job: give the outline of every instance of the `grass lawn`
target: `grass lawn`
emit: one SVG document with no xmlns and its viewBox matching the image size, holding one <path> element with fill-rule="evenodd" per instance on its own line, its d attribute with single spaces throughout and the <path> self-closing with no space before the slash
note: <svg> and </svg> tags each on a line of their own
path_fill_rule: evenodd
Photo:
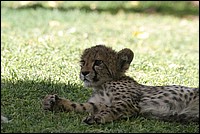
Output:
<svg viewBox="0 0 200 134">
<path fill-rule="evenodd" d="M 84 49 L 100 43 L 103 43 L 118 51 L 123 48 L 127 47 L 133 50 L 135 55 L 134 59 L 127 74 L 132 77 L 140 83 L 148 85 L 169 85 L 174 84 L 192 87 L 199 87 L 199 22 L 198 9 L 185 2 L 167 3 L 163 4 L 159 2 L 157 4 L 150 2 L 115 2 L 69 2 L 59 3 L 58 8 L 47 3 L 42 3 L 31 6 L 21 6 L 16 4 L 16 2 L 1 2 L 1 112 L 13 121 L 3 125 L 1 132 L 5 133 L 20 132 L 18 133 L 28 132 L 130 132 L 134 133 L 139 132 L 169 132 L 173 133 L 180 132 L 190 133 L 199 131 L 199 125 L 195 124 L 184 125 L 179 123 L 172 123 L 154 120 L 146 119 L 142 117 L 124 119 L 102 125 L 87 125 L 81 122 L 87 113 L 59 113 L 45 112 L 41 107 L 41 101 L 46 94 L 56 93 L 60 96 L 65 97 L 78 102 L 85 102 L 93 90 L 83 87 L 83 83 L 79 80 L 79 57 Z"/>
</svg>

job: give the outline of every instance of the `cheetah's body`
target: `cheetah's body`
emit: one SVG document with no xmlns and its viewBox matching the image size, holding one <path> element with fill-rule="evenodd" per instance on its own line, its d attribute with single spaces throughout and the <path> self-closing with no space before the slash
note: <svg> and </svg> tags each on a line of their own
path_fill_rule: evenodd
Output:
<svg viewBox="0 0 200 134">
<path fill-rule="evenodd" d="M 83 121 L 89 124 L 98 123 L 103 123 L 112 121 L 118 119 L 122 117 L 128 117 L 138 115 L 138 114 L 147 117 L 160 119 L 170 121 L 199 121 L 199 90 L 200 89 L 174 85 L 168 86 L 148 86 L 137 83 L 135 80 L 125 75 L 125 71 L 128 69 L 131 62 L 133 58 L 133 52 L 129 49 L 124 49 L 118 52 L 118 53 L 113 50 L 112 49 L 102 45 L 98 45 L 85 50 L 81 58 L 81 67 L 80 78 L 84 83 L 88 87 L 92 87 L 94 91 L 92 97 L 89 98 L 88 102 L 80 104 L 71 101 L 67 99 L 62 99 L 55 95 L 50 95 L 46 96 L 43 102 L 44 109 L 51 110 L 56 110 L 61 109 L 67 111 L 73 111 L 82 112 L 86 111 L 92 114 Z"/>
</svg>

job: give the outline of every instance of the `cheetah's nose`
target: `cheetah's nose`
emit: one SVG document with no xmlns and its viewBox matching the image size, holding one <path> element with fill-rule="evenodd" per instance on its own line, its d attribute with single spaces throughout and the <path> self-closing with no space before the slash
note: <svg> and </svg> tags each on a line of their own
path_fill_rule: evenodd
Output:
<svg viewBox="0 0 200 134">
<path fill-rule="evenodd" d="M 90 73 L 89 72 L 89 71 L 80 72 L 83 73 L 81 74 L 85 76 Z"/>
</svg>

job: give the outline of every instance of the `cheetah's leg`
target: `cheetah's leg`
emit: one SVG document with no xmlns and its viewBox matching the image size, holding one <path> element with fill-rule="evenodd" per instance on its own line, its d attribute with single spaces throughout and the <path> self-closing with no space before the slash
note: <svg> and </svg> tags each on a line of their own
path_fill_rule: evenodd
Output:
<svg viewBox="0 0 200 134">
<path fill-rule="evenodd" d="M 84 112 L 92 113 L 93 114 L 100 110 L 98 109 L 102 109 L 106 106 L 105 105 L 99 104 L 98 105 L 91 102 L 85 103 L 76 103 L 71 101 L 67 99 L 60 98 L 55 94 L 53 95 L 49 95 L 45 96 L 45 98 L 43 100 L 43 108 L 44 110 L 57 111 L 63 111 L 70 112 L 68 111 Z"/>
<path fill-rule="evenodd" d="M 116 103 L 113 105 L 109 107 L 108 106 L 104 109 L 103 109 L 97 113 L 87 117 L 84 121 L 85 123 L 90 124 L 98 123 L 103 124 L 107 122 L 111 122 L 117 119 L 125 117 L 130 117 L 138 114 L 139 111 L 140 110 L 132 105 L 131 107 L 131 105 L 121 101 L 122 102 Z"/>
<path fill-rule="evenodd" d="M 115 120 L 121 117 L 122 114 L 121 113 L 116 111 L 116 110 L 113 109 L 115 108 L 107 108 L 103 110 L 102 110 L 96 114 L 93 114 L 85 118 L 83 121 L 84 122 L 88 124 L 100 123 L 103 124 L 107 122 L 110 122 Z"/>
</svg>

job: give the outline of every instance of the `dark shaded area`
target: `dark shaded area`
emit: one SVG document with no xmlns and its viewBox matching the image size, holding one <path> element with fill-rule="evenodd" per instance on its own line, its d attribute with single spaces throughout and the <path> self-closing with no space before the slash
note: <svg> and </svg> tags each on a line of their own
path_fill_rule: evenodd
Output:
<svg viewBox="0 0 200 134">
<path fill-rule="evenodd" d="M 163 1 L 154 1 L 148 2 L 144 1 L 140 1 L 138 5 L 136 6 L 125 6 L 127 5 L 126 2 L 122 3 L 114 4 L 116 5 L 109 4 L 106 6 L 99 5 L 97 4 L 95 8 L 92 8 L 90 4 L 86 4 L 78 6 L 72 5 L 67 6 L 67 5 L 64 4 L 60 6 L 56 7 L 51 7 L 45 6 L 40 3 L 31 4 L 31 5 L 20 6 L 16 8 L 12 8 L 15 9 L 19 10 L 28 9 L 33 9 L 37 10 L 39 8 L 43 8 L 49 10 L 54 10 L 54 9 L 62 11 L 79 10 L 81 10 L 87 12 L 100 12 L 98 13 L 106 12 L 114 15 L 122 11 L 126 13 L 137 13 L 152 14 L 169 15 L 173 15 L 178 17 L 193 16 L 199 16 L 199 10 L 198 6 L 194 6 L 191 1 Z"/>
<path fill-rule="evenodd" d="M 48 94 L 57 94 L 62 97 L 73 97 L 74 99 L 79 98 L 81 97 L 77 95 L 84 91 L 80 91 L 83 90 L 87 90 L 87 89 L 80 85 L 71 83 L 70 82 L 66 83 L 57 83 L 50 80 L 48 81 L 41 81 L 27 80 L 25 81 L 19 80 L 15 82 L 5 81 L 6 80 L 1 80 L 1 101 L 2 105 L 4 105 L 4 101 L 6 102 L 8 101 L 7 98 L 12 98 L 13 101 L 15 98 L 20 99 L 35 99 L 39 98 L 42 99 Z M 69 94 L 65 96 L 61 96 L 64 94 Z M 88 90 L 83 93 L 87 94 Z M 83 99 L 85 98 L 84 96 Z"/>
<path fill-rule="evenodd" d="M 40 112 L 45 113 L 45 112 L 42 107 L 42 101 L 46 95 L 51 94 L 58 94 L 59 97 L 67 98 L 73 101 L 79 102 L 80 101 L 85 102 L 90 95 L 90 93 L 87 89 L 82 86 L 81 85 L 68 82 L 66 83 L 57 82 L 50 80 L 51 79 L 37 81 L 33 80 L 24 80 L 26 81 L 20 80 L 12 81 L 1 79 L 1 113 L 5 116 L 10 120 L 15 120 L 11 122 L 17 122 L 16 118 L 19 119 L 29 118 L 33 118 L 32 120 L 34 124 L 34 121 L 40 120 L 42 115 L 39 115 L 42 113 Z M 27 124 L 23 121 L 18 124 L 13 125 L 15 126 Z M 28 126 L 31 122 L 27 122 Z M 15 117 L 15 116 L 19 116 L 20 117 Z M 12 128 L 13 126 L 9 126 Z M 2 129 L 2 131 L 6 131 L 4 130 Z M 9 122 L 8 125 L 10 125 Z"/>
<path fill-rule="evenodd" d="M 84 101 L 87 100 L 83 98 L 89 98 L 90 96 L 88 92 L 89 91 L 84 91 L 84 87 L 80 85 L 71 83 L 55 83 L 54 81 L 50 80 L 44 80 L 40 81 L 28 80 L 24 81 L 22 80 L 14 81 L 10 81 L 2 80 L 1 85 L 1 108 L 3 112 L 9 120 L 12 120 L 14 115 L 22 116 L 20 117 L 23 118 L 29 118 L 32 113 L 31 117 L 32 117 L 39 120 L 40 118 L 41 117 L 36 115 L 38 114 L 33 111 L 35 110 L 29 109 L 31 105 L 36 111 L 37 111 L 41 109 L 39 112 L 44 112 L 46 111 L 42 111 L 42 106 L 38 107 L 35 103 L 38 103 L 38 105 L 41 105 L 41 102 L 45 95 L 50 94 L 57 94 L 61 97 L 64 97 L 72 100 L 74 99 L 78 103 L 77 98 L 82 98 L 80 99 Z M 141 118 L 141 122 L 144 117 L 140 115 L 130 117 L 130 121 L 135 119 L 136 117 Z M 180 123 L 184 125 L 188 125 L 188 122 L 177 121 Z M 163 121 L 170 122 L 176 122 L 173 120 L 165 120 Z M 198 125 L 198 123 L 194 123 L 194 125 Z M 117 120 L 116 121 L 116 122 L 120 120 L 121 119 Z M 196 131 L 199 132 L 199 129 Z M 125 120 L 127 120 L 126 117 Z M 70 97 L 72 98 L 67 98 Z"/>
</svg>

